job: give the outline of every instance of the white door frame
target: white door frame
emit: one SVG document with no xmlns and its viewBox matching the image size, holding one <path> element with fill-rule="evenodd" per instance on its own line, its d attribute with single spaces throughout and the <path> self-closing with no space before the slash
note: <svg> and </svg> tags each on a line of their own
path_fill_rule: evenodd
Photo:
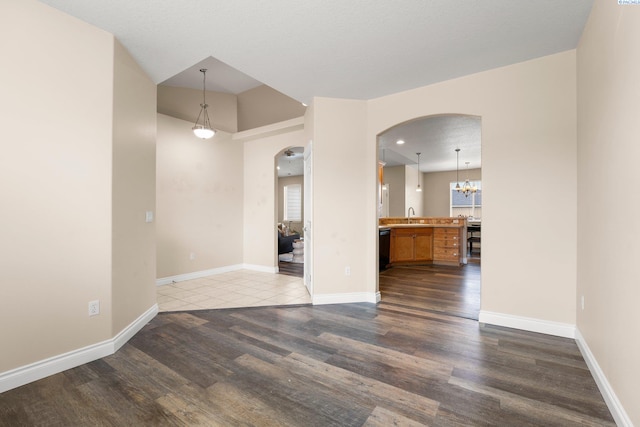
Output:
<svg viewBox="0 0 640 427">
<path fill-rule="evenodd" d="M 313 168 L 312 141 L 309 142 L 304 149 L 304 239 L 304 281 L 309 293 L 313 299 L 313 210 Z"/>
</svg>

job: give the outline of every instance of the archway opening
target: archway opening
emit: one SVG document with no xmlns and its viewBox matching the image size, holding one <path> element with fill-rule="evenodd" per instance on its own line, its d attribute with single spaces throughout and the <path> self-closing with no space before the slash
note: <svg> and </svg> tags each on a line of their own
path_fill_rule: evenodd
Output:
<svg viewBox="0 0 640 427">
<path fill-rule="evenodd" d="M 275 156 L 276 174 L 276 195 L 275 199 L 276 209 L 276 216 L 278 269 L 279 273 L 303 278 L 304 270 L 304 228 L 303 224 L 304 214 L 304 148 L 300 146 L 286 148 Z"/>
<path fill-rule="evenodd" d="M 396 125 L 380 133 L 377 138 L 378 150 L 378 176 L 379 258 L 379 288 L 382 304 L 399 304 L 398 295 L 411 295 L 410 299 L 403 299 L 403 304 L 409 303 L 413 307 L 477 320 L 480 309 L 481 232 L 482 212 L 481 117 L 458 114 L 443 114 L 416 118 Z"/>
</svg>

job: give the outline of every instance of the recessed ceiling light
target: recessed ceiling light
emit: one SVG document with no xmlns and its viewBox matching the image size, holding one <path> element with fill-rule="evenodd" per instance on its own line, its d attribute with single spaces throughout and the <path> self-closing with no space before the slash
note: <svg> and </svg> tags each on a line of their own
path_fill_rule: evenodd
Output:
<svg viewBox="0 0 640 427">
<path fill-rule="evenodd" d="M 405 143 L 405 141 L 401 139 L 400 139 L 396 141 L 396 144 L 401 145 Z"/>
</svg>

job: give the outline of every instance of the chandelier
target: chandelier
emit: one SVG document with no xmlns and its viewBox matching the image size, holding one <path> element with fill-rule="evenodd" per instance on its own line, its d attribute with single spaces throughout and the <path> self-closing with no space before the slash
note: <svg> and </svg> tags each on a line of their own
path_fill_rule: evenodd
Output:
<svg viewBox="0 0 640 427">
<path fill-rule="evenodd" d="M 469 180 L 468 177 L 468 167 L 470 162 L 467 161 L 466 163 L 465 161 L 467 173 L 467 177 L 461 189 L 457 190 L 462 193 L 466 196 L 467 198 L 469 194 L 478 192 L 477 191 L 477 187 L 471 185 Z"/>
<path fill-rule="evenodd" d="M 465 162 L 466 166 L 467 173 L 467 177 L 464 183 L 461 188 L 459 181 L 459 155 L 460 149 L 456 147 L 456 183 L 455 190 L 459 193 L 464 194 L 466 198 L 471 194 L 477 192 L 477 187 L 471 185 L 468 176 L 468 167 L 470 162 Z"/>
</svg>

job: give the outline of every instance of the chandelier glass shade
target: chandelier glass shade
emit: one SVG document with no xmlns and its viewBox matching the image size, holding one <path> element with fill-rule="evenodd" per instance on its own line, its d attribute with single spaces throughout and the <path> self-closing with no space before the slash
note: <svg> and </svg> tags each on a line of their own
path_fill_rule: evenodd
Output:
<svg viewBox="0 0 640 427">
<path fill-rule="evenodd" d="M 198 138 L 207 139 L 211 138 L 216 134 L 211 125 L 207 110 L 208 106 L 206 102 L 206 73 L 207 69 L 199 69 L 203 74 L 203 102 L 200 104 L 201 108 L 195 123 L 192 129 L 194 133 Z"/>
</svg>

